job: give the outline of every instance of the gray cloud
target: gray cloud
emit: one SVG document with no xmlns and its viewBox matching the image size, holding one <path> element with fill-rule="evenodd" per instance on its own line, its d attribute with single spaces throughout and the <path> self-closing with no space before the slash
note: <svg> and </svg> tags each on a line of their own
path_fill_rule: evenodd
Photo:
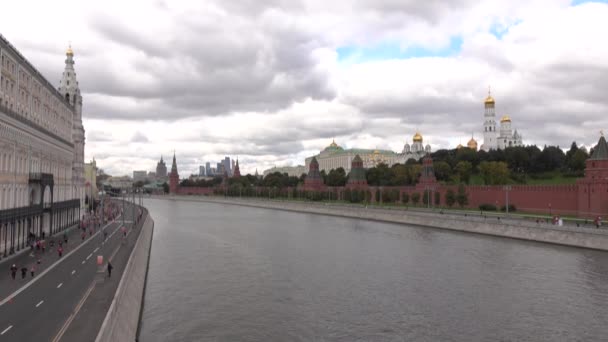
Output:
<svg viewBox="0 0 608 342">
<path fill-rule="evenodd" d="M 149 140 L 147 136 L 142 133 L 138 131 L 132 136 L 130 142 L 137 143 L 145 143 L 149 142 Z"/>
</svg>

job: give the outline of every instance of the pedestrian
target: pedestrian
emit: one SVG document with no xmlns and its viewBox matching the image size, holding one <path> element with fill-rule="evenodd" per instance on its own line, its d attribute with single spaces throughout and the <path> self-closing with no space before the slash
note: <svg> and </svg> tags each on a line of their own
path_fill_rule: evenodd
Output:
<svg viewBox="0 0 608 342">
<path fill-rule="evenodd" d="M 63 242 L 60 240 L 58 243 L 59 247 L 62 247 Z"/>
<path fill-rule="evenodd" d="M 108 272 L 108 276 L 111 277 L 111 273 L 113 268 L 112 264 L 109 261 L 107 267 Z"/>
<path fill-rule="evenodd" d="M 39 257 L 37 260 L 37 264 L 40 265 L 41 264 L 41 260 Z"/>
<path fill-rule="evenodd" d="M 45 238 L 45 231 L 43 231 L 42 234 L 42 240 L 46 239 Z"/>
<path fill-rule="evenodd" d="M 67 246 L 68 241 L 68 237 L 66 232 L 64 232 L 63 237 L 65 243 Z"/>
<path fill-rule="evenodd" d="M 45 244 L 46 243 L 42 242 L 41 243 L 42 252 L 44 253 L 46 249 Z"/>
<path fill-rule="evenodd" d="M 30 270 L 32 278 L 34 277 L 35 273 L 35 267 L 33 264 Z"/>
<path fill-rule="evenodd" d="M 27 266 L 26 268 L 25 266 L 21 268 L 22 279 L 25 279 L 27 274 L 28 268 L 27 270 Z"/>
<path fill-rule="evenodd" d="M 84 231 L 81 235 L 82 240 L 84 240 L 86 236 L 86 234 Z"/>
<path fill-rule="evenodd" d="M 63 249 L 64 248 L 60 247 L 56 250 L 58 251 L 58 256 L 61 258 L 62 257 Z"/>
<path fill-rule="evenodd" d="M 16 264 L 13 264 L 10 268 L 12 279 L 15 280 L 16 276 L 17 268 Z"/>
</svg>

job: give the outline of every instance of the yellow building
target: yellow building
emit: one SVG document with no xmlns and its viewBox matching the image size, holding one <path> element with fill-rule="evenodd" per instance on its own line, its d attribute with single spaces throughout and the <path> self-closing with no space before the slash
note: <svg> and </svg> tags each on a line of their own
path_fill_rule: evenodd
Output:
<svg viewBox="0 0 608 342">
<path fill-rule="evenodd" d="M 96 177 L 97 170 L 96 163 L 95 158 L 89 163 L 84 163 L 84 172 L 86 189 L 86 196 L 90 196 L 94 199 L 98 199 L 98 191 Z"/>
</svg>

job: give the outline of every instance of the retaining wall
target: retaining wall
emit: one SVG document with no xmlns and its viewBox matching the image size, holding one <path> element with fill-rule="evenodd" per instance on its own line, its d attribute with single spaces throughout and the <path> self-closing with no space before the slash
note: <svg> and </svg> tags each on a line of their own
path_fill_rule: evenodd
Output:
<svg viewBox="0 0 608 342">
<path fill-rule="evenodd" d="M 342 205 L 321 204 L 306 202 L 256 200 L 252 199 L 229 199 L 209 197 L 191 197 L 173 196 L 169 199 L 242 205 L 254 207 L 292 211 L 371 220 L 436 228 L 489 235 L 549 243 L 608 251 L 608 231 L 589 228 L 543 226 L 533 222 L 501 220 L 500 222 L 480 217 L 465 217 L 458 215 L 441 215 L 437 213 L 427 213 L 397 210 L 357 207 Z"/>
<path fill-rule="evenodd" d="M 95 342 L 136 341 L 140 319 L 140 314 L 142 309 L 145 286 L 152 241 L 154 222 L 148 213 L 147 214 L 138 238 L 129 258 L 127 265 L 123 273 L 114 298 Z"/>
</svg>

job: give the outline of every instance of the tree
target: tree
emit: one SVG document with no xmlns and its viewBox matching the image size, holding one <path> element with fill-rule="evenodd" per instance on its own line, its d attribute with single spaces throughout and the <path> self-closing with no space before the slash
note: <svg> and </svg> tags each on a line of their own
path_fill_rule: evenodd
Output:
<svg viewBox="0 0 608 342">
<path fill-rule="evenodd" d="M 506 184 L 509 179 L 509 170 L 507 164 L 504 162 L 490 162 L 484 161 L 479 164 L 479 171 L 486 185 L 499 185 Z"/>
<path fill-rule="evenodd" d="M 466 191 L 465 186 L 462 184 L 460 184 L 458 188 L 457 197 L 456 195 L 456 200 L 460 207 L 462 208 L 466 205 L 468 204 L 468 195 Z"/>
<path fill-rule="evenodd" d="M 453 190 L 451 188 L 447 190 L 445 198 L 446 204 L 447 206 L 451 208 L 455 203 L 456 201 L 456 196 Z"/>
<path fill-rule="evenodd" d="M 403 194 L 402 192 L 402 203 L 406 204 L 406 206 L 409 202 L 410 198 L 408 193 L 404 192 Z"/>
<path fill-rule="evenodd" d="M 577 171 L 583 171 L 585 168 L 585 163 L 589 156 L 586 151 L 582 148 L 576 151 L 572 156 L 569 161 L 568 166 L 569 169 L 576 172 Z"/>
<path fill-rule="evenodd" d="M 417 205 L 419 203 L 420 199 L 420 193 L 414 192 L 411 196 L 412 203 L 415 205 Z"/>
<path fill-rule="evenodd" d="M 340 168 L 330 170 L 326 178 L 326 184 L 329 186 L 343 186 L 346 184 L 347 178 L 345 170 L 342 167 L 338 167 Z"/>
<path fill-rule="evenodd" d="M 454 169 L 456 174 L 458 175 L 460 181 L 465 183 L 467 184 L 469 183 L 472 171 L 472 163 L 468 161 L 459 161 L 456 165 Z"/>
<path fill-rule="evenodd" d="M 442 181 L 447 181 L 452 173 L 452 169 L 448 163 L 444 161 L 438 161 L 433 163 L 434 172 L 437 180 Z"/>
<path fill-rule="evenodd" d="M 170 189 L 168 184 L 169 183 L 165 182 L 162 184 L 163 190 L 165 193 L 169 193 Z"/>
</svg>

